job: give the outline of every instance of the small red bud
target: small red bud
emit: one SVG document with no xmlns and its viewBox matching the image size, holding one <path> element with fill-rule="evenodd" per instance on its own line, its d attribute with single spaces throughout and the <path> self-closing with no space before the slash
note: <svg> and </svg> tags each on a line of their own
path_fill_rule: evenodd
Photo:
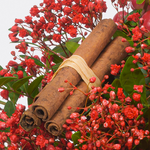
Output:
<svg viewBox="0 0 150 150">
<path fill-rule="evenodd" d="M 58 88 L 58 92 L 64 92 L 65 89 L 63 87 L 59 87 L 61 88 Z"/>
<path fill-rule="evenodd" d="M 89 83 L 94 83 L 96 81 L 96 77 L 91 77 L 89 81 L 91 82 Z"/>
<path fill-rule="evenodd" d="M 70 106 L 67 107 L 68 111 L 69 110 L 73 108 Z"/>
</svg>

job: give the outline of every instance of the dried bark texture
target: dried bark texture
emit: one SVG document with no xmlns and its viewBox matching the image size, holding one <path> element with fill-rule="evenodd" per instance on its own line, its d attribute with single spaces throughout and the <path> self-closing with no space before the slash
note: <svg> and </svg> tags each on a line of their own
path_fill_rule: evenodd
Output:
<svg viewBox="0 0 150 150">
<path fill-rule="evenodd" d="M 28 110 L 24 112 L 20 120 L 20 124 L 23 129 L 28 132 L 29 131 L 35 128 L 36 127 L 41 125 L 41 119 L 39 119 L 36 115 L 35 117 L 35 113 L 34 115 L 30 108 Z"/>
<path fill-rule="evenodd" d="M 127 54 L 125 51 L 125 47 L 126 47 L 130 44 L 127 42 L 124 43 L 121 41 L 122 37 L 118 37 L 112 41 L 105 49 L 92 66 L 91 68 L 93 71 L 101 81 L 103 79 L 104 75 L 109 74 L 111 64 L 117 64 L 121 62 L 127 55 Z M 71 114 L 71 113 L 75 112 L 77 107 L 83 107 L 85 103 L 86 97 L 84 94 L 77 90 L 74 91 L 73 95 L 67 97 L 63 104 L 61 106 L 51 119 L 51 120 L 46 122 L 45 124 L 45 128 L 52 134 L 56 136 L 60 134 L 62 134 L 61 133 L 63 129 L 62 127 L 66 120 Z M 77 87 L 82 91 L 86 93 L 87 91 L 87 85 L 82 81 L 80 81 Z M 68 111 L 67 107 L 70 106 L 73 108 L 69 110 Z"/>
<path fill-rule="evenodd" d="M 73 85 L 77 85 L 81 78 L 79 74 L 73 68 L 69 67 L 65 67 L 60 70 L 55 78 L 39 93 L 35 99 L 35 103 L 31 106 L 34 113 L 37 117 L 42 119 L 44 121 L 50 120 L 50 119 L 58 109 L 69 94 L 70 90 L 65 90 L 65 92 L 60 93 L 59 91 L 58 93 L 58 88 L 62 87 L 66 88 L 70 88 L 71 86 L 72 85 L 65 84 L 64 81 L 66 79 L 72 83 Z M 91 66 L 101 52 L 110 41 L 111 38 L 117 29 L 116 25 L 112 19 L 105 19 L 100 22 L 94 29 L 91 33 L 83 42 L 78 48 L 75 52 L 74 55 L 78 55 L 82 57 L 86 62 L 89 67 Z"/>
</svg>

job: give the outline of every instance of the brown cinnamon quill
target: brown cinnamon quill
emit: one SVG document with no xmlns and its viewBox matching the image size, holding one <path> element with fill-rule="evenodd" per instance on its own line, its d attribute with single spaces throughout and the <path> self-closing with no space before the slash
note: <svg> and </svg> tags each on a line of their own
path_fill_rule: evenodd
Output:
<svg viewBox="0 0 150 150">
<path fill-rule="evenodd" d="M 28 110 L 24 112 L 20 120 L 20 124 L 23 129 L 28 132 L 29 131 L 35 128 L 36 127 L 41 125 L 41 119 L 40 119 L 34 114 L 33 113 L 30 108 Z"/>
<path fill-rule="evenodd" d="M 32 110 L 37 117 L 42 119 L 44 121 L 48 121 L 54 114 L 62 104 L 63 102 L 69 94 L 70 90 L 67 90 L 63 92 L 62 93 L 58 92 L 58 88 L 62 87 L 66 88 L 70 88 L 71 86 L 72 85 L 64 84 L 64 80 L 66 80 L 70 81 L 73 85 L 77 85 L 81 78 L 77 71 L 70 67 L 65 67 L 60 70 L 55 78 L 37 95 L 35 99 L 35 102 L 31 107 Z M 113 20 L 109 19 L 104 19 L 97 25 L 91 33 L 83 42 L 78 48 L 75 52 L 74 55 L 78 55 L 82 57 L 86 62 L 89 67 L 90 67 L 108 43 L 109 43 L 112 36 L 115 32 L 117 29 L 117 27 Z"/>
<path fill-rule="evenodd" d="M 100 55 L 91 68 L 100 80 L 102 80 L 105 74 L 109 74 L 111 64 L 117 64 L 121 62 L 127 55 L 125 51 L 125 47 L 126 47 L 130 44 L 127 42 L 124 43 L 121 41 L 122 37 L 118 37 L 112 41 L 104 50 L 102 54 L 100 54 Z M 86 97 L 84 94 L 77 90 L 75 90 L 73 94 L 73 95 L 67 97 L 65 101 L 64 102 L 51 119 L 45 123 L 45 128 L 52 134 L 56 136 L 60 134 L 62 134 L 61 133 L 63 129 L 62 127 L 66 120 L 71 114 L 71 113 L 75 112 L 77 107 L 83 107 L 85 103 Z M 82 81 L 80 81 L 77 87 L 82 91 L 86 93 L 87 89 L 87 85 Z M 73 108 L 69 110 L 68 111 L 67 107 L 70 106 Z"/>
</svg>

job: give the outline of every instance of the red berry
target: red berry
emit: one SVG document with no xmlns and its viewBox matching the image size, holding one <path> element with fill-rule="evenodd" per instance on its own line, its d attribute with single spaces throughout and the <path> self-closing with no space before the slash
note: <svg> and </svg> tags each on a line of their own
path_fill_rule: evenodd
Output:
<svg viewBox="0 0 150 150">
<path fill-rule="evenodd" d="M 89 81 L 91 82 L 89 83 L 94 83 L 96 81 L 96 77 L 91 77 Z"/>
<path fill-rule="evenodd" d="M 73 108 L 70 106 L 67 107 L 68 111 L 69 110 Z"/>
<path fill-rule="evenodd" d="M 115 150 L 120 150 L 121 149 L 121 145 L 119 144 L 114 144 L 113 147 Z"/>
<path fill-rule="evenodd" d="M 96 141 L 96 147 L 100 147 L 101 145 L 100 141 L 98 141 L 100 140 Z"/>
<path fill-rule="evenodd" d="M 69 149 L 73 148 L 73 143 L 69 142 L 67 144 L 68 148 L 71 148 Z"/>
<path fill-rule="evenodd" d="M 130 71 L 133 72 L 134 72 L 134 68 L 131 68 Z"/>
<path fill-rule="evenodd" d="M 15 56 L 15 51 L 11 51 L 11 55 L 14 56 Z"/>
<path fill-rule="evenodd" d="M 122 38 L 122 42 L 126 42 L 128 41 L 124 38 Z"/>
<path fill-rule="evenodd" d="M 63 87 L 59 87 L 61 88 L 58 88 L 58 92 L 64 92 L 65 89 Z"/>
<path fill-rule="evenodd" d="M 17 72 L 18 77 L 19 79 L 23 78 L 23 70 L 22 72 L 21 70 Z"/>
<path fill-rule="evenodd" d="M 4 99 L 8 100 L 9 91 L 7 90 L 2 90 L 0 93 L 0 94 Z"/>
<path fill-rule="evenodd" d="M 135 138 L 134 144 L 137 145 L 140 143 L 140 140 L 136 139 Z"/>
<path fill-rule="evenodd" d="M 47 150 L 55 150 L 55 147 L 52 145 L 48 145 L 46 149 Z"/>
<path fill-rule="evenodd" d="M 135 101 L 140 101 L 141 95 L 137 93 L 133 93 L 133 95 L 132 96 Z"/>
<path fill-rule="evenodd" d="M 72 133 L 71 131 L 67 131 L 65 135 L 66 139 L 71 139 Z"/>
</svg>

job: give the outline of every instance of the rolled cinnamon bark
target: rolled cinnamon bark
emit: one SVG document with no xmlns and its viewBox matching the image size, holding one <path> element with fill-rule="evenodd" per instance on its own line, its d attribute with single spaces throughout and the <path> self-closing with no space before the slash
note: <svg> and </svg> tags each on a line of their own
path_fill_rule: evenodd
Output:
<svg viewBox="0 0 150 150">
<path fill-rule="evenodd" d="M 41 119 L 40 119 L 34 114 L 33 113 L 31 110 L 31 108 L 28 109 L 28 110 L 24 112 L 20 120 L 20 124 L 23 129 L 28 132 L 29 131 L 35 128 L 36 127 L 40 126 L 41 124 Z"/>
<path fill-rule="evenodd" d="M 65 67 L 60 70 L 55 78 L 37 95 L 35 99 L 35 103 L 31 106 L 32 110 L 37 117 L 42 119 L 44 121 L 50 120 L 50 119 L 61 105 L 66 98 L 69 94 L 70 90 L 66 90 L 62 93 L 58 92 L 58 88 L 62 87 L 66 88 L 70 88 L 72 86 L 64 83 L 64 79 L 70 81 L 73 85 L 77 85 L 81 78 L 77 71 L 70 67 Z M 105 19 L 100 22 L 94 29 L 91 33 L 83 42 L 78 48 L 75 52 L 74 55 L 78 55 L 82 57 L 86 62 L 89 67 L 91 66 L 101 52 L 110 41 L 111 38 L 117 29 L 116 25 L 112 19 Z"/>
<path fill-rule="evenodd" d="M 102 80 L 105 74 L 109 74 L 111 64 L 117 64 L 121 62 L 127 55 L 125 51 L 125 46 L 126 48 L 129 44 L 128 42 L 124 42 L 124 43 L 121 41 L 122 37 L 118 37 L 112 41 L 105 49 L 92 66 L 91 68 L 100 80 Z M 45 127 L 47 130 L 47 131 L 56 136 L 60 134 L 62 134 L 61 133 L 63 129 L 62 127 L 66 120 L 73 112 L 75 112 L 77 107 L 83 107 L 85 103 L 86 97 L 84 94 L 77 90 L 75 90 L 73 94 L 73 95 L 67 97 L 63 104 L 61 106 L 50 120 L 45 123 Z M 77 88 L 86 93 L 87 91 L 87 85 L 82 81 L 80 81 L 77 87 Z M 66 108 L 69 106 L 73 107 L 69 110 Z"/>
</svg>

